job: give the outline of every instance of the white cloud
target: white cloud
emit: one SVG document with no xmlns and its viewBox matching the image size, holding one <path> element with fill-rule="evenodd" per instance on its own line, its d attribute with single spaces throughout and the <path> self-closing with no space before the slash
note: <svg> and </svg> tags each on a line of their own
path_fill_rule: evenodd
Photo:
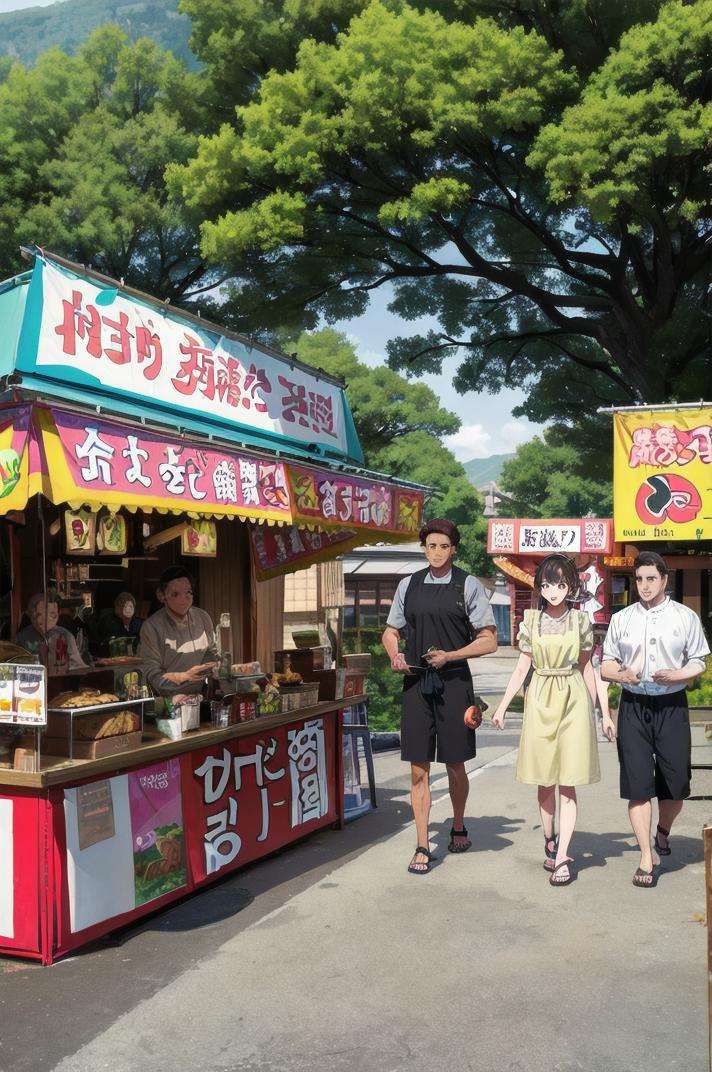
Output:
<svg viewBox="0 0 712 1072">
<path fill-rule="evenodd" d="M 463 425 L 457 432 L 452 435 L 445 437 L 444 442 L 453 452 L 459 461 L 464 462 L 477 458 L 486 458 L 494 452 L 491 443 L 492 436 L 484 428 L 482 424 L 474 424 L 470 425 Z"/>
<path fill-rule="evenodd" d="M 501 427 L 498 448 L 492 453 L 509 453 L 515 451 L 519 445 L 531 439 L 542 431 L 541 427 L 526 420 L 513 420 L 506 423 Z"/>
</svg>

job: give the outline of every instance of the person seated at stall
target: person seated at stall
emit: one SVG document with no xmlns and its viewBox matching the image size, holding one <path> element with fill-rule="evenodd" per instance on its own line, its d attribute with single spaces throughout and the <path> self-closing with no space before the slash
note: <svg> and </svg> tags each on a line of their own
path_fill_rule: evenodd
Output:
<svg viewBox="0 0 712 1072">
<path fill-rule="evenodd" d="M 190 573 L 181 566 L 168 568 L 161 576 L 158 588 L 164 606 L 145 621 L 141 629 L 138 655 L 143 663 L 146 681 L 158 696 L 173 697 L 177 695 L 201 693 L 204 680 L 219 661 L 213 624 L 208 614 L 193 605 L 194 582 Z"/>
<path fill-rule="evenodd" d="M 77 671 L 89 669 L 80 654 L 74 637 L 70 631 L 58 625 L 59 607 L 56 597 L 52 594 L 37 593 L 30 598 L 25 610 L 30 623 L 17 633 L 16 642 L 27 650 L 39 656 L 41 663 L 50 668 Z"/>
<path fill-rule="evenodd" d="M 105 610 L 99 617 L 98 628 L 98 637 L 103 646 L 108 649 L 111 640 L 122 638 L 131 642 L 131 651 L 135 651 L 144 620 L 136 616 L 136 600 L 130 592 L 121 592 L 114 601 L 113 608 Z"/>
</svg>

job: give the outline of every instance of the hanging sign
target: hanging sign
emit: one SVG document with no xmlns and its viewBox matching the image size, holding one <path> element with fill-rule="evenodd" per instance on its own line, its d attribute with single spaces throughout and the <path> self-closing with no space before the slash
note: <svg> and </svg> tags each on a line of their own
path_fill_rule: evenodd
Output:
<svg viewBox="0 0 712 1072">
<path fill-rule="evenodd" d="M 610 519 L 586 518 L 545 520 L 535 519 L 491 519 L 488 523 L 488 553 L 493 554 L 517 554 L 533 556 L 545 556 L 553 553 L 574 554 L 604 554 L 610 552 L 613 546 L 613 525 Z"/>
<path fill-rule="evenodd" d="M 274 437 L 319 446 L 340 454 L 349 454 L 347 407 L 342 388 L 313 371 L 265 349 L 208 330 L 165 306 L 150 304 L 37 257 L 19 347 L 18 370 L 66 384 L 77 384 L 101 394 L 109 393 L 177 414 L 190 412 L 204 421 L 255 431 Z"/>
<path fill-rule="evenodd" d="M 423 501 L 422 492 L 399 488 L 394 485 L 345 474 L 323 471 L 304 466 L 289 464 L 288 471 L 295 520 L 329 529 L 355 528 L 401 535 L 405 538 L 417 535 L 421 524 Z"/>
<path fill-rule="evenodd" d="M 303 569 L 316 562 L 331 560 L 364 541 L 364 534 L 345 529 L 329 532 L 322 530 L 309 530 L 295 525 L 278 527 L 262 525 L 251 525 L 250 530 L 251 547 L 257 580 L 263 580 Z"/>
<path fill-rule="evenodd" d="M 620 541 L 688 540 L 695 542 L 712 538 L 712 406 L 708 406 L 647 410 L 642 408 L 614 414 L 614 511 L 616 539 Z"/>
<path fill-rule="evenodd" d="M 133 426 L 116 424 L 54 408 L 36 410 L 42 430 L 53 500 L 120 507 L 151 509 L 155 507 L 171 510 L 289 521 L 291 514 L 285 470 L 283 463 L 220 450 L 199 447 Z"/>
</svg>

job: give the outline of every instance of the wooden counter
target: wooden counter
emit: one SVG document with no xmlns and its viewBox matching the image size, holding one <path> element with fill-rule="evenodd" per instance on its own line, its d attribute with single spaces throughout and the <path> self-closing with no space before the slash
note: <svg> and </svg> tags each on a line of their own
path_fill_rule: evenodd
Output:
<svg viewBox="0 0 712 1072">
<path fill-rule="evenodd" d="M 90 760 L 64 759 L 53 756 L 42 757 L 42 769 L 36 773 L 0 768 L 0 787 L 44 788 L 72 784 L 95 775 L 109 775 L 135 766 L 186 753 L 237 738 L 251 736 L 291 723 L 296 719 L 314 718 L 331 711 L 339 710 L 367 701 L 365 694 L 337 700 L 326 701 L 313 706 L 262 717 L 219 729 L 206 726 L 190 731 L 179 740 L 168 740 L 153 729 L 144 729 L 144 740 L 139 747 L 120 754 Z"/>
</svg>

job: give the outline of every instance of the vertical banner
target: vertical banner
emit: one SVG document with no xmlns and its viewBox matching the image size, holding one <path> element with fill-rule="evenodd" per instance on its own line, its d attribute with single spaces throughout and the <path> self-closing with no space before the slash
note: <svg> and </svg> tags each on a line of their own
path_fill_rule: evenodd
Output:
<svg viewBox="0 0 712 1072">
<path fill-rule="evenodd" d="M 618 412 L 614 416 L 614 502 L 615 538 L 620 541 L 643 540 L 681 540 L 698 541 L 712 538 L 712 406 L 692 407 Z"/>
<path fill-rule="evenodd" d="M 334 716 L 303 721 L 278 727 L 266 733 L 239 739 L 181 756 L 183 797 L 191 875 L 196 883 L 220 871 L 233 869 L 281 847 L 294 839 L 338 818 L 335 779 L 335 721 Z"/>
<path fill-rule="evenodd" d="M 135 890 L 136 908 L 185 885 L 187 881 L 180 781 L 180 762 L 177 758 L 129 774 L 129 794 L 132 829 Z"/>
</svg>

